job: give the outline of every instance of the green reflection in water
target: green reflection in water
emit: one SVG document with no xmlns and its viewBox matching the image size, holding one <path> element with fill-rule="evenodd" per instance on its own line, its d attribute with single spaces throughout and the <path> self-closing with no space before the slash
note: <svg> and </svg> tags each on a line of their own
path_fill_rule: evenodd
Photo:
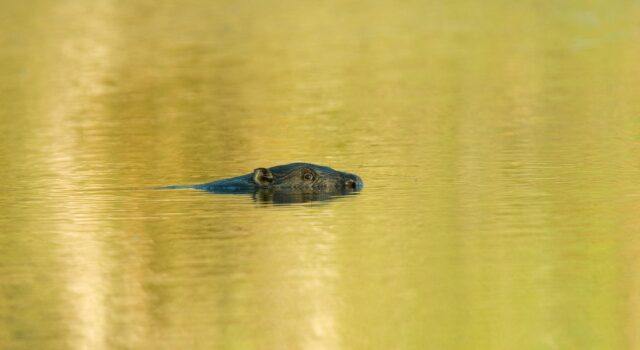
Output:
<svg viewBox="0 0 640 350">
<path fill-rule="evenodd" d="M 0 175 L 3 179 L 0 209 L 0 348 L 155 349 L 207 348 L 250 349 L 617 349 L 638 347 L 640 279 L 635 278 L 638 250 L 640 97 L 638 4 L 627 2 L 541 2 L 329 1 L 324 3 L 171 1 L 34 1 L 0 1 Z M 199 183 L 293 161 L 320 163 L 359 174 L 368 185 L 359 196 L 280 207 L 257 202 L 249 196 L 214 196 L 194 191 L 153 191 L 148 187 L 181 183 Z"/>
</svg>

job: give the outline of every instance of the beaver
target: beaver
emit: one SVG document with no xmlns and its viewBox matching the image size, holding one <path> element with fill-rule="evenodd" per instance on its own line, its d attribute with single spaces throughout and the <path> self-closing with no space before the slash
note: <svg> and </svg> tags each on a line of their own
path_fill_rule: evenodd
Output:
<svg viewBox="0 0 640 350">
<path fill-rule="evenodd" d="M 166 189 L 179 188 L 192 188 L 217 193 L 253 193 L 284 194 L 289 196 L 302 193 L 318 196 L 341 194 L 346 194 L 359 191 L 365 186 L 360 177 L 354 174 L 335 170 L 329 167 L 306 163 L 290 163 L 290 164 L 275 166 L 268 168 L 263 167 L 257 168 L 251 173 L 235 177 L 199 184 L 183 186 L 173 186 L 161 187 Z"/>
</svg>

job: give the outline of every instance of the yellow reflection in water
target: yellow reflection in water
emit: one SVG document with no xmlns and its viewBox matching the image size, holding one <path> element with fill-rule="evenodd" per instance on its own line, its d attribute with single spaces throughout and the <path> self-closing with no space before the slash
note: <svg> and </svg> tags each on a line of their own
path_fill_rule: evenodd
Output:
<svg viewBox="0 0 640 350">
<path fill-rule="evenodd" d="M 109 1 L 94 4 L 71 2 L 59 2 L 54 5 L 38 7 L 39 18 L 61 17 L 59 25 L 46 31 L 46 39 L 38 44 L 48 48 L 32 53 L 42 56 L 34 69 L 38 69 L 42 75 L 59 75 L 58 79 L 49 79 L 33 87 L 33 93 L 38 96 L 40 104 L 37 112 L 43 125 L 39 139 L 35 140 L 42 148 L 38 161 L 45 165 L 47 173 L 52 174 L 46 186 L 69 191 L 75 191 L 73 182 L 90 181 L 91 172 L 77 173 L 77 165 L 82 163 L 84 147 L 82 136 L 77 134 L 73 124 L 79 123 L 90 128 L 96 115 L 104 114 L 104 109 L 92 103 L 93 96 L 106 93 L 102 82 L 108 74 L 112 53 L 111 32 L 113 28 L 112 17 L 114 9 Z M 61 243 L 54 252 L 59 258 L 55 270 L 64 278 L 66 290 L 62 298 L 67 308 L 66 317 L 69 334 L 68 342 L 71 347 L 79 349 L 108 349 L 108 312 L 106 305 L 106 294 L 111 287 L 106 275 L 110 269 L 110 259 L 105 256 L 104 248 L 99 236 L 108 230 L 105 224 L 97 222 L 90 226 L 82 225 L 83 217 L 100 217 L 100 204 L 89 201 L 82 203 L 73 197 L 54 199 L 50 215 L 59 218 L 47 224 L 46 231 L 54 233 L 49 239 Z M 63 18 L 75 18 L 67 23 Z M 83 15 L 91 12 L 91 16 Z"/>
<path fill-rule="evenodd" d="M 0 348 L 154 349 L 199 348 L 260 349 L 480 349 L 612 349 L 637 347 L 638 303 L 637 293 L 638 170 L 640 32 L 636 22 L 640 8 L 631 2 L 446 2 L 332 1 L 321 3 L 196 1 L 66 1 L 51 3 L 37 0 L 25 2 L 4 1 L 0 21 L 0 155 L 3 196 L 0 205 Z M 360 195 L 288 206 L 256 202 L 249 196 L 221 196 L 191 191 L 155 191 L 151 186 L 202 182 L 291 161 L 311 161 L 360 174 L 367 186 Z"/>
</svg>

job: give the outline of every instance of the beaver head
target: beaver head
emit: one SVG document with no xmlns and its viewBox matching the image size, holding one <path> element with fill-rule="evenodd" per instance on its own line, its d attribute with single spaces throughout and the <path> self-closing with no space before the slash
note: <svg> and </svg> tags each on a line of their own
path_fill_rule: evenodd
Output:
<svg viewBox="0 0 640 350">
<path fill-rule="evenodd" d="M 327 190 L 327 191 L 347 189 L 354 190 L 360 190 L 363 186 L 362 180 L 356 175 L 335 170 L 329 167 L 316 165 L 308 163 L 292 163 L 290 164 L 277 166 L 269 168 L 258 168 L 254 170 L 252 180 L 256 186 L 263 188 L 282 189 L 305 190 Z"/>
</svg>

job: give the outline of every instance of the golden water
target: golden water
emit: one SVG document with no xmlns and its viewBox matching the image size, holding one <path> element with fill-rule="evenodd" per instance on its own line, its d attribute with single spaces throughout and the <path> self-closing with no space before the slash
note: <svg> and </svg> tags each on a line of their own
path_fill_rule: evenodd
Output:
<svg viewBox="0 0 640 350">
<path fill-rule="evenodd" d="M 0 349 L 640 349 L 640 4 L 636 1 L 323 1 L 150 1 L 88 0 L 30 1 L 0 0 Z M 367 185 L 360 195 L 291 205 L 255 202 L 249 195 L 213 195 L 191 190 L 152 191 L 154 186 L 205 182 L 291 161 L 312 162 L 359 174 Z"/>
</svg>

